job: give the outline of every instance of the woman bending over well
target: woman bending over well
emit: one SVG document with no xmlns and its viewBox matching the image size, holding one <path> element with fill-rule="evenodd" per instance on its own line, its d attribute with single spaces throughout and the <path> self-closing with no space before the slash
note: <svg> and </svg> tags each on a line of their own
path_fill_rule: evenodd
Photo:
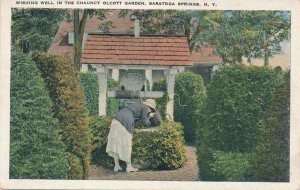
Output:
<svg viewBox="0 0 300 190">
<path fill-rule="evenodd" d="M 139 170 L 135 168 L 131 165 L 132 142 L 133 132 L 135 122 L 141 122 L 145 125 L 149 126 L 152 125 L 156 126 L 160 124 L 160 118 L 156 111 L 156 104 L 155 100 L 151 99 L 147 99 L 144 103 L 136 103 L 128 105 L 117 113 L 112 121 L 108 137 L 108 141 L 106 151 L 110 156 L 114 158 L 114 171 L 116 172 L 122 169 L 119 164 L 119 160 L 125 161 L 127 166 L 126 168 L 126 172 L 134 172 Z"/>
</svg>

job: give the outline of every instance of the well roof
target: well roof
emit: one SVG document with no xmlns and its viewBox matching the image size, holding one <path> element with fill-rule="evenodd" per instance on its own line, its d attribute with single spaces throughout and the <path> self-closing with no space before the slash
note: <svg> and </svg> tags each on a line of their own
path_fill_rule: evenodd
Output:
<svg viewBox="0 0 300 190">
<path fill-rule="evenodd" d="M 165 65 L 188 66 L 192 64 L 191 60 L 191 56 L 188 47 L 187 40 L 185 36 L 160 36 L 162 35 L 144 36 L 136 37 L 132 35 L 111 35 L 96 34 L 90 33 L 86 40 L 81 60 L 82 63 L 105 64 L 124 64 L 145 65 L 149 64 L 154 65 Z"/>
</svg>

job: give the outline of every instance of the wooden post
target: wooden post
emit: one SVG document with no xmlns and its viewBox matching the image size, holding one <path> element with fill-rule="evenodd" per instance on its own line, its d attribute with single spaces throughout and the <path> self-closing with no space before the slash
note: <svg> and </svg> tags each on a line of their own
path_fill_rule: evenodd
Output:
<svg viewBox="0 0 300 190">
<path fill-rule="evenodd" d="M 169 100 L 167 104 L 167 115 L 169 118 L 169 119 L 173 121 L 174 117 L 173 118 L 174 112 L 174 95 L 175 79 L 175 75 L 177 74 L 178 70 L 176 69 L 170 69 L 166 72 L 167 86 L 167 90 L 169 98 Z"/>
<path fill-rule="evenodd" d="M 96 69 L 97 75 L 98 73 L 99 81 L 99 112 L 99 116 L 107 115 L 106 114 L 106 109 L 107 91 L 107 75 L 105 67 L 101 66 L 97 66 Z"/>
<path fill-rule="evenodd" d="M 112 69 L 112 79 L 116 81 L 119 81 L 119 69 Z"/>
<path fill-rule="evenodd" d="M 88 72 L 88 64 L 81 64 L 81 72 L 85 73 Z"/>
<path fill-rule="evenodd" d="M 145 69 L 145 76 L 149 83 L 149 89 L 151 92 L 153 84 L 152 75 L 152 70 L 150 69 Z"/>
</svg>

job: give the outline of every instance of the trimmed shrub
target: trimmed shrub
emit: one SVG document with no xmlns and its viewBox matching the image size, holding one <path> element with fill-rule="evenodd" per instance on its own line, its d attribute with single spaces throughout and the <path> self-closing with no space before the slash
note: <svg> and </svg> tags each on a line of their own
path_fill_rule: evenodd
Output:
<svg viewBox="0 0 300 190">
<path fill-rule="evenodd" d="M 99 111 L 99 99 L 98 101 L 99 95 L 99 81 L 96 73 L 88 72 L 86 73 L 80 73 L 80 80 L 82 88 L 84 92 L 85 98 L 85 104 L 91 116 L 96 115 L 98 115 Z"/>
<path fill-rule="evenodd" d="M 112 122 L 112 117 L 108 116 L 93 116 L 95 117 L 91 117 L 91 121 L 89 126 L 93 134 L 93 136 L 92 143 L 93 147 L 91 155 L 92 162 L 101 165 L 109 167 L 113 167 L 113 160 L 111 157 L 110 158 L 106 152 L 107 138 L 110 128 L 111 120 Z"/>
<path fill-rule="evenodd" d="M 176 169 L 181 167 L 185 164 L 186 160 L 184 145 L 183 131 L 180 123 L 173 122 L 169 121 L 165 121 L 159 126 L 157 131 L 135 131 L 133 138 L 133 144 L 132 159 L 133 163 L 140 165 L 142 168 L 157 169 Z"/>
<path fill-rule="evenodd" d="M 253 173 L 255 181 L 274 181 L 289 182 L 289 133 L 290 125 L 289 127 L 290 115 L 290 77 L 288 73 L 285 80 L 278 88 L 277 87 L 273 94 L 270 102 L 270 106 L 265 113 L 263 120 L 260 124 L 259 133 L 258 145 L 255 150 L 256 156 L 253 162 Z"/>
<path fill-rule="evenodd" d="M 212 79 L 212 75 L 213 69 L 210 67 L 190 67 L 186 68 L 186 71 L 188 71 L 201 75 L 202 78 L 205 86 L 207 86 Z"/>
<path fill-rule="evenodd" d="M 26 55 L 13 51 L 12 54 L 11 79 L 10 114 L 11 119 L 10 124 L 10 178 L 19 179 L 66 179 L 69 168 L 69 164 L 67 158 L 67 154 L 61 141 L 59 133 L 59 128 L 57 119 L 54 119 L 51 110 L 52 104 L 47 91 L 43 80 L 34 62 Z"/>
<path fill-rule="evenodd" d="M 174 169 L 182 167 L 186 161 L 182 128 L 179 123 L 171 122 L 163 122 L 160 127 L 156 130 L 152 131 L 134 131 L 133 140 L 132 160 L 133 164 L 139 164 L 142 168 L 155 169 Z M 100 117 L 93 117 L 92 121 L 90 125 L 92 131 L 94 135 L 93 146 L 92 158 L 93 162 L 99 164 L 103 166 L 112 168 L 114 164 L 112 158 L 105 152 L 110 125 L 112 118 L 105 116 Z"/>
<path fill-rule="evenodd" d="M 73 67 L 70 61 L 62 57 L 58 56 L 48 55 L 44 53 L 34 52 L 33 58 L 42 74 L 51 99 L 54 105 L 52 109 L 54 113 L 54 117 L 58 119 L 61 130 L 62 139 L 66 147 L 67 152 L 73 155 L 68 157 L 73 159 L 68 161 L 71 163 L 75 160 L 79 159 L 80 167 L 71 164 L 72 167 L 68 175 L 68 179 L 75 179 L 72 177 L 76 176 L 76 179 L 86 179 L 89 172 L 91 145 L 91 133 L 88 124 L 89 122 L 88 111 L 85 106 L 84 95 L 80 85 L 79 74 Z M 76 160 L 75 163 L 79 163 Z"/>
<path fill-rule="evenodd" d="M 83 175 L 83 168 L 82 163 L 79 157 L 75 156 L 74 154 L 68 153 L 68 159 L 70 166 L 71 169 L 69 170 L 68 175 L 68 179 L 81 179 Z"/>
<path fill-rule="evenodd" d="M 184 130 L 184 137 L 187 142 L 191 143 L 195 143 L 196 134 L 195 136 L 197 126 L 195 121 L 198 119 L 197 114 L 201 109 L 203 105 L 205 98 L 205 90 L 203 81 L 201 76 L 197 74 L 190 72 L 183 72 L 176 75 L 175 86 L 175 93 L 179 96 L 175 96 L 174 109 L 174 120 L 179 122 L 183 124 Z"/>
<path fill-rule="evenodd" d="M 112 116 L 114 116 L 119 110 L 119 100 L 115 98 L 112 98 L 108 97 L 107 100 L 107 105 L 106 109 L 107 111 L 107 115 Z M 119 82 L 116 81 L 111 78 L 107 78 L 107 87 L 109 91 L 111 91 L 118 90 L 120 85 Z"/>
<path fill-rule="evenodd" d="M 258 140 L 258 135 L 259 123 L 269 104 L 270 99 L 274 89 L 278 87 L 282 80 L 282 73 L 277 70 L 266 67 L 239 65 L 229 65 L 217 70 L 212 81 L 207 88 L 207 100 L 205 108 L 201 111 L 198 135 L 198 163 L 201 170 L 199 174 L 201 180 L 227 180 L 219 173 L 212 170 L 211 166 L 213 163 L 213 152 L 217 151 L 250 154 L 255 150 Z"/>
<path fill-rule="evenodd" d="M 247 177 L 251 174 L 249 174 L 251 166 L 251 160 L 253 157 L 253 155 L 248 153 L 238 153 L 228 152 L 216 151 L 212 153 L 213 161 L 210 166 L 212 170 L 220 175 L 222 175 L 222 178 L 229 181 L 243 181 L 248 180 Z"/>
<path fill-rule="evenodd" d="M 166 110 L 168 99 L 167 86 L 166 81 L 165 79 L 157 81 L 153 84 L 152 89 L 154 91 L 164 91 L 164 93 L 163 97 L 155 99 L 157 104 L 157 106 L 156 108 L 160 115 L 163 121 L 164 120 L 166 119 Z"/>
</svg>

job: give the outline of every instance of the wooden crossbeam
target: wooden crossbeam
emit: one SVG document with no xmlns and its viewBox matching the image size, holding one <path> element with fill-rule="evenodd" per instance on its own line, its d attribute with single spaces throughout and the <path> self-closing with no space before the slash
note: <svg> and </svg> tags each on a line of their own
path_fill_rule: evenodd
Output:
<svg viewBox="0 0 300 190">
<path fill-rule="evenodd" d="M 132 93 L 127 91 L 123 91 L 128 93 L 125 93 L 124 92 L 124 97 L 120 96 L 119 94 L 117 97 L 118 92 L 114 91 L 108 91 L 107 94 L 108 97 L 121 98 L 119 99 L 129 98 L 127 99 L 134 98 L 159 98 L 163 97 L 164 92 L 162 91 L 145 91 L 147 92 L 142 91 L 132 92 Z M 125 97 L 126 95 L 127 94 L 128 97 Z"/>
</svg>

